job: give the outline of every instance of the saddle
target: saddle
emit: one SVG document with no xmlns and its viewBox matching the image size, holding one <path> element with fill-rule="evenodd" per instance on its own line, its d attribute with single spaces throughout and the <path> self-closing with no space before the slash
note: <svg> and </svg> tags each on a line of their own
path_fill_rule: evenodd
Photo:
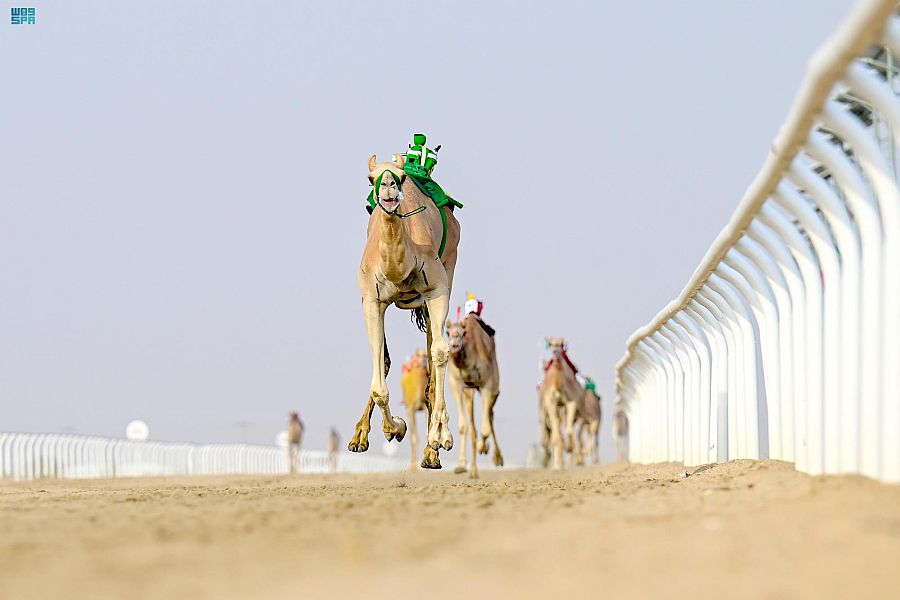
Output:
<svg viewBox="0 0 900 600">
<path fill-rule="evenodd" d="M 475 313 L 469 313 L 474 315 L 476 321 L 481 327 L 489 337 L 493 338 L 495 335 L 495 330 L 489 325 L 482 320 L 480 316 L 473 314 Z"/>
</svg>

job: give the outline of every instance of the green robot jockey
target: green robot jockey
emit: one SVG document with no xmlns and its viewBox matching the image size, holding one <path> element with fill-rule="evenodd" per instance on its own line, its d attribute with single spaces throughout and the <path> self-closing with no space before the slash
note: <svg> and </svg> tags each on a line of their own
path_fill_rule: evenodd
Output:
<svg viewBox="0 0 900 600">
<path fill-rule="evenodd" d="M 437 156 L 440 146 L 433 150 L 426 146 L 426 135 L 417 132 L 413 137 L 413 144 L 409 145 L 404 166 L 404 171 L 426 196 L 432 199 L 436 206 L 440 208 L 447 205 L 451 211 L 457 207 L 462 208 L 462 204 L 445 193 L 441 186 L 430 177 L 437 163 Z M 368 199 L 368 209 L 369 213 L 376 207 L 375 196 L 372 192 Z"/>
</svg>

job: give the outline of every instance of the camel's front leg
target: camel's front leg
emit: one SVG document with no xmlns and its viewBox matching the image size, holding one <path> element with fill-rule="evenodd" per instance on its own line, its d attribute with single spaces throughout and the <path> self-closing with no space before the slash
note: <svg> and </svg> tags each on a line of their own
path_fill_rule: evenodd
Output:
<svg viewBox="0 0 900 600">
<path fill-rule="evenodd" d="M 426 436 L 433 420 L 433 413 L 434 403 L 433 398 L 435 385 L 434 384 L 434 366 L 432 362 L 431 354 L 429 352 L 428 357 L 428 368 L 429 378 L 425 393 L 426 417 Z M 437 451 L 431 448 L 426 439 L 426 443 L 424 444 L 423 459 L 421 463 L 422 468 L 429 469 L 440 469 L 442 468 Z M 426 348 L 430 349 L 432 344 L 432 336 L 430 320 L 426 318 Z"/>
<path fill-rule="evenodd" d="M 430 351 L 434 372 L 434 410 L 428 432 L 427 443 L 434 451 L 442 448 L 449 451 L 453 446 L 453 440 L 449 425 L 449 416 L 446 409 L 445 394 L 445 383 L 446 367 L 449 356 L 449 346 L 443 334 L 442 328 L 447 316 L 449 308 L 448 292 L 445 288 L 426 298 L 429 322 L 432 337 Z"/>
<path fill-rule="evenodd" d="M 563 459 L 564 447 L 560 427 L 559 410 L 555 398 L 551 399 L 554 394 L 550 394 L 551 398 L 544 399 L 544 408 L 546 416 L 550 423 L 550 443 L 553 448 L 553 469 L 561 469 L 563 466 Z"/>
<path fill-rule="evenodd" d="M 383 418 L 383 430 L 385 437 L 388 441 L 395 439 L 399 442 L 405 436 L 407 428 L 405 422 L 402 418 L 392 416 L 389 407 L 389 394 L 385 378 L 385 355 L 384 314 L 388 305 L 373 299 L 365 298 L 363 302 L 364 317 L 373 360 L 373 374 L 370 389 L 370 401 L 375 403 L 381 409 Z"/>
<path fill-rule="evenodd" d="M 474 416 L 474 388 L 466 388 L 464 397 L 465 411 L 465 417 L 468 426 L 472 455 L 472 462 L 470 472 L 470 478 L 478 478 L 477 459 L 476 443 L 477 435 Z M 466 446 L 463 438 L 461 441 L 462 447 Z"/>
<path fill-rule="evenodd" d="M 590 464 L 595 464 L 599 463 L 599 436 L 600 420 L 592 421 L 589 426 L 589 437 L 590 459 Z"/>
<path fill-rule="evenodd" d="M 577 414 L 577 406 L 575 402 L 567 402 L 565 406 L 566 416 L 567 442 L 568 446 L 567 450 L 571 453 L 571 460 L 573 465 L 580 463 L 580 445 L 575 426 L 575 422 Z"/>
<path fill-rule="evenodd" d="M 451 389 L 458 408 L 458 430 L 462 444 L 459 449 L 459 456 L 458 465 L 454 468 L 454 473 L 464 473 L 466 470 L 466 446 L 464 442 L 467 431 L 466 424 L 465 411 L 463 403 L 464 391 L 464 385 L 459 377 L 452 375 L 449 379 Z"/>
</svg>

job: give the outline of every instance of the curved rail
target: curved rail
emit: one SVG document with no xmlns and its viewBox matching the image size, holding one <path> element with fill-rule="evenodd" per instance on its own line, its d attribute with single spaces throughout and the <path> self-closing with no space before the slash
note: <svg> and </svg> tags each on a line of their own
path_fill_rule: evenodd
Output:
<svg viewBox="0 0 900 600">
<path fill-rule="evenodd" d="M 800 470 L 812 473 L 860 473 L 885 481 L 900 482 L 900 197 L 894 132 L 900 127 L 900 102 L 895 91 L 900 34 L 896 0 L 863 0 L 857 4 L 837 33 L 814 54 L 802 86 L 762 168 L 745 193 L 731 219 L 713 243 L 681 294 L 627 341 L 626 353 L 616 366 L 617 407 L 629 418 L 629 457 L 638 462 L 675 460 L 690 465 L 741 458 L 770 458 L 793 461 Z"/>
</svg>

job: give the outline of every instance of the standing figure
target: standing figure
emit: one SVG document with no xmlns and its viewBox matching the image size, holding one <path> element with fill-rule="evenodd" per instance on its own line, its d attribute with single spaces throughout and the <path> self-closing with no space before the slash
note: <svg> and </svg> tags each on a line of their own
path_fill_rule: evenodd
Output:
<svg viewBox="0 0 900 600">
<path fill-rule="evenodd" d="M 298 412 L 295 411 L 290 413 L 290 419 L 288 427 L 288 449 L 289 467 L 290 473 L 296 473 L 299 469 L 299 456 L 305 427 L 299 416 Z"/>
<path fill-rule="evenodd" d="M 337 472 L 337 455 L 340 442 L 339 434 L 336 427 L 331 427 L 328 438 L 327 451 L 328 455 L 327 456 L 329 472 Z"/>
<path fill-rule="evenodd" d="M 617 449 L 617 460 L 620 462 L 627 462 L 629 459 L 628 453 L 629 439 L 629 423 L 627 415 L 621 407 L 616 406 L 612 427 Z"/>
</svg>

